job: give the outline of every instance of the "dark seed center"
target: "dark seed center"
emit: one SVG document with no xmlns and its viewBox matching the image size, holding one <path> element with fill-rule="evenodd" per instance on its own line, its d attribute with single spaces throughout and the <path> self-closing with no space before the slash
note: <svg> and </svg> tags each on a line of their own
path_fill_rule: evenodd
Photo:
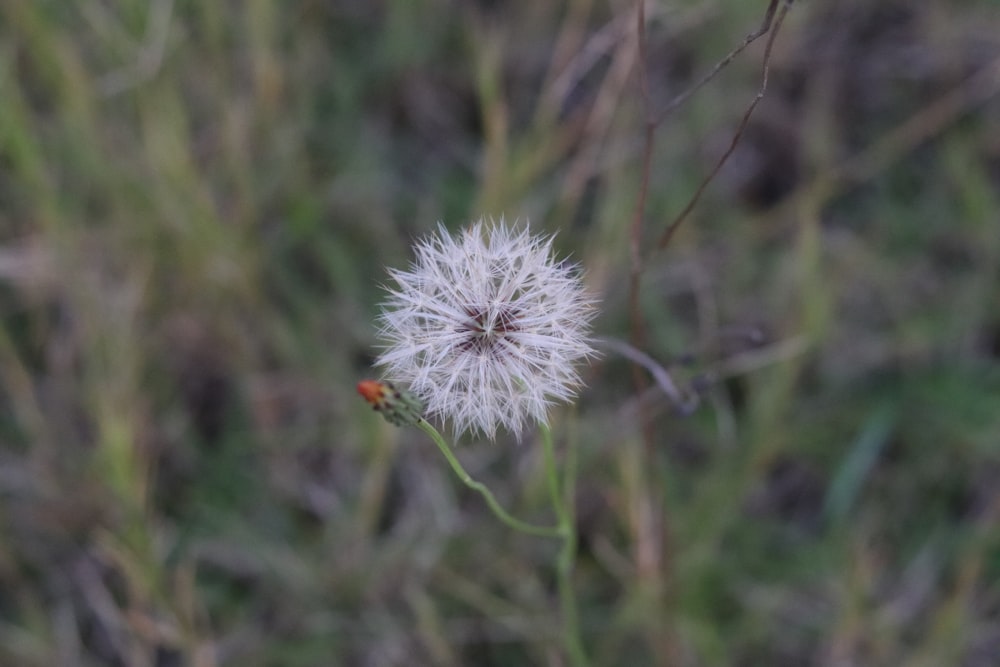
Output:
<svg viewBox="0 0 1000 667">
<path fill-rule="evenodd" d="M 499 339 L 511 333 L 521 331 L 521 326 L 519 321 L 520 309 L 507 305 L 503 305 L 492 311 L 486 308 L 475 306 L 466 306 L 464 310 L 468 319 L 459 326 L 459 331 L 466 334 L 459 346 L 459 350 L 463 352 L 473 351 L 497 354 L 503 351 L 502 347 L 496 344 Z"/>
</svg>

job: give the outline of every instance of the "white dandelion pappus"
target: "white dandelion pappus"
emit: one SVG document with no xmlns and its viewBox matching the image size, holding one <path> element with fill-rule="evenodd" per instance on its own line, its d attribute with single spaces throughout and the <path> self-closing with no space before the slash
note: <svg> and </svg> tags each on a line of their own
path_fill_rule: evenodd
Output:
<svg viewBox="0 0 1000 667">
<path fill-rule="evenodd" d="M 527 226 L 518 231 L 507 228 L 502 220 L 498 223 L 475 222 L 454 239 L 443 226 L 415 246 L 416 258 L 409 271 L 389 270 L 396 285 L 389 288 L 379 335 L 386 347 L 375 363 L 385 368 L 387 377 L 406 385 L 425 402 L 429 414 L 451 420 L 457 431 L 474 430 L 494 439 L 498 425 L 517 433 L 529 419 L 545 424 L 548 406 L 572 399 L 581 381 L 574 364 L 595 354 L 587 335 L 596 305 L 581 283 L 578 266 L 553 260 L 551 237 L 532 236 Z"/>
</svg>

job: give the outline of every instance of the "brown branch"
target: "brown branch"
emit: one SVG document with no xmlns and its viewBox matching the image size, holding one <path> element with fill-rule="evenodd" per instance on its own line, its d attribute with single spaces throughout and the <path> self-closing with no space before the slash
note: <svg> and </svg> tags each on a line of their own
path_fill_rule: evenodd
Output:
<svg viewBox="0 0 1000 667">
<path fill-rule="evenodd" d="M 661 250 L 667 246 L 676 231 L 696 206 L 705 190 L 731 156 L 743 135 L 753 112 L 765 94 L 768 84 L 770 61 L 774 43 L 793 0 L 784 0 L 779 12 L 778 6 L 783 0 L 770 0 L 759 28 L 745 37 L 742 43 L 730 52 L 693 86 L 675 97 L 657 113 L 653 112 L 647 68 L 648 52 L 645 31 L 646 14 L 644 0 L 637 0 L 638 82 L 644 109 L 645 123 L 640 186 L 630 229 L 630 269 L 628 306 L 632 344 L 641 349 L 644 345 L 645 325 L 640 302 L 641 279 L 644 267 L 642 245 L 646 204 L 648 196 L 656 132 L 666 117 L 712 79 L 752 43 L 768 33 L 762 65 L 762 78 L 758 92 L 745 111 L 729 146 L 706 177 L 702 181 L 683 210 L 674 218 L 658 241 L 656 249 Z M 636 367 L 635 381 L 638 390 L 645 388 L 645 381 Z"/>
<path fill-rule="evenodd" d="M 751 44 L 770 30 L 780 0 L 771 0 L 761 24 L 756 31 L 747 35 L 742 43 L 734 49 L 721 60 L 705 75 L 695 84 L 673 98 L 656 116 L 655 124 L 659 125 L 672 112 L 681 105 L 695 93 L 717 76 L 730 62 Z M 785 11 L 792 0 L 786 0 Z"/>
<path fill-rule="evenodd" d="M 628 297 L 628 307 L 630 323 L 630 336 L 632 345 L 640 349 L 644 348 L 645 338 L 645 325 L 640 302 L 640 290 L 643 267 L 642 239 L 654 147 L 656 127 L 651 115 L 651 100 L 646 69 L 647 49 L 645 35 L 645 0 L 638 0 L 637 5 L 638 76 L 645 115 L 645 131 L 640 187 L 633 216 L 630 233 L 630 271 Z M 646 380 L 639 365 L 633 364 L 633 380 L 637 393 L 641 394 L 646 389 Z M 651 421 L 643 410 L 640 415 L 645 442 L 649 446 L 652 442 Z"/>
<path fill-rule="evenodd" d="M 633 381 L 637 395 L 642 396 L 647 385 L 641 362 L 648 359 L 641 351 L 645 346 L 645 325 L 640 300 L 641 281 L 644 266 L 643 255 L 644 220 L 650 183 L 656 133 L 666 116 L 709 81 L 751 43 L 775 27 L 766 45 L 761 89 L 747 111 L 730 148 L 705 182 L 701 186 L 680 218 L 673 223 L 658 247 L 665 246 L 673 232 L 695 204 L 708 183 L 733 151 L 747 124 L 750 115 L 766 90 L 769 59 L 773 42 L 792 0 L 786 0 L 774 24 L 778 0 L 771 0 L 760 28 L 721 61 L 693 87 L 675 98 L 658 114 L 653 113 L 647 69 L 647 48 L 645 32 L 645 0 L 637 0 L 638 83 L 643 104 L 645 121 L 641 179 L 630 230 L 630 270 L 628 304 L 632 349 L 643 355 L 632 357 Z M 673 589 L 670 540 L 671 534 L 664 512 L 652 509 L 657 506 L 646 468 L 655 441 L 651 416 L 645 403 L 639 402 L 639 416 L 644 447 L 636 452 L 640 471 L 639 482 L 633 500 L 636 522 L 636 565 L 642 579 L 668 596 Z M 661 634 L 653 644 L 662 656 L 675 656 L 678 648 L 670 636 Z"/>
<path fill-rule="evenodd" d="M 792 1 L 786 0 L 775 17 L 775 10 L 778 0 L 772 0 L 760 30 L 747 38 L 752 41 L 769 30 L 762 65 L 762 80 L 757 93 L 745 111 L 729 146 L 706 177 L 702 181 L 684 208 L 673 220 L 661 236 L 655 249 L 662 250 L 667 246 L 675 233 L 697 204 L 705 190 L 734 152 L 748 125 L 749 119 L 766 92 L 769 76 L 770 62 L 773 46 Z M 745 41 L 743 46 L 749 43 Z"/>
</svg>

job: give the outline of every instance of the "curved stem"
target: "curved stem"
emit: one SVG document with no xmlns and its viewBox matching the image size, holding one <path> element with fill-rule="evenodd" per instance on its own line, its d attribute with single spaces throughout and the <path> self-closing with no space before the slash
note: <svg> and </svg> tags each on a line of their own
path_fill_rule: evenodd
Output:
<svg viewBox="0 0 1000 667">
<path fill-rule="evenodd" d="M 487 504 L 493 512 L 503 523 L 516 530 L 529 534 L 543 537 L 558 538 L 564 538 L 564 532 L 562 526 L 539 526 L 522 521 L 509 514 L 499 503 L 488 487 L 472 478 L 466 471 L 438 431 L 425 420 L 421 419 L 417 424 L 420 428 L 432 438 L 456 474 L 463 483 L 483 496 Z"/>
</svg>

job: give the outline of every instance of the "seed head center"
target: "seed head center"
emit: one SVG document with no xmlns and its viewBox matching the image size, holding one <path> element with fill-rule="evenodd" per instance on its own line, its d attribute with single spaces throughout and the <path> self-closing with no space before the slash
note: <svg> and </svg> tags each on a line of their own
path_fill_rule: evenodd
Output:
<svg viewBox="0 0 1000 667">
<path fill-rule="evenodd" d="M 511 305 L 503 304 L 491 307 L 473 306 L 465 306 L 465 312 L 467 319 L 459 326 L 459 330 L 466 335 L 458 347 L 462 352 L 475 351 L 482 353 L 498 354 L 503 351 L 503 346 L 497 344 L 499 340 L 522 329 L 518 317 L 521 310 Z"/>
</svg>

